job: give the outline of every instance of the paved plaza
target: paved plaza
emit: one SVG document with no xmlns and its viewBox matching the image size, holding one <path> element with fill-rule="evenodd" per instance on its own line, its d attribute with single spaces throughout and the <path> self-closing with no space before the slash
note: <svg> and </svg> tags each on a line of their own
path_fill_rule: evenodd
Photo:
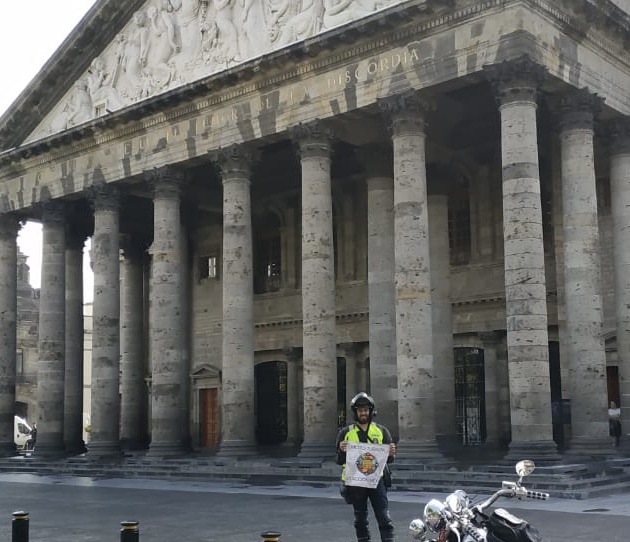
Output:
<svg viewBox="0 0 630 542">
<path fill-rule="evenodd" d="M 126 520 L 140 521 L 140 541 L 147 542 L 188 541 L 253 542 L 261 540 L 261 532 L 275 530 L 281 533 L 281 542 L 352 541 L 351 510 L 339 497 L 335 487 L 319 488 L 274 484 L 261 486 L 194 481 L 178 481 L 106 479 L 18 474 L 1 474 L 0 479 L 0 540 L 11 540 L 11 512 L 24 509 L 30 513 L 30 542 L 102 542 L 119 540 L 120 522 Z M 630 524 L 630 500 L 626 494 L 582 500 L 552 499 L 546 502 L 534 501 L 501 501 L 500 505 L 532 522 L 542 533 L 547 542 L 588 542 L 626 539 Z M 390 495 L 392 516 L 397 526 L 399 541 L 411 540 L 406 528 L 410 520 L 420 515 L 423 507 L 429 498 L 444 496 L 424 493 L 394 492 Z"/>
</svg>

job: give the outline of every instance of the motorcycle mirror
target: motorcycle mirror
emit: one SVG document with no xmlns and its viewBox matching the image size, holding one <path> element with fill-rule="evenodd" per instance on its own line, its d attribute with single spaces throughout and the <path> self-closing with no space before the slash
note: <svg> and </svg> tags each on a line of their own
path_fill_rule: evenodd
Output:
<svg viewBox="0 0 630 542">
<path fill-rule="evenodd" d="M 436 499 L 431 499 L 426 505 L 424 509 L 424 521 L 429 529 L 435 532 L 439 531 L 441 522 L 443 521 L 444 507 L 442 503 Z"/>
<path fill-rule="evenodd" d="M 527 476 L 533 472 L 535 468 L 535 463 L 531 460 L 522 460 L 517 463 L 515 467 L 516 472 L 519 477 L 523 477 Z"/>
<path fill-rule="evenodd" d="M 418 540 L 423 540 L 424 537 L 427 531 L 427 528 L 424 522 L 420 519 L 413 519 L 409 526 L 409 530 L 413 539 Z"/>
</svg>

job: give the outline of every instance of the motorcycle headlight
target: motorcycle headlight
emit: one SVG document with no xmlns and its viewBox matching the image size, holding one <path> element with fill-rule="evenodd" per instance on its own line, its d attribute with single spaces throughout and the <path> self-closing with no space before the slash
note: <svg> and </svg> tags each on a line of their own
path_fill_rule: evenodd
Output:
<svg viewBox="0 0 630 542">
<path fill-rule="evenodd" d="M 425 523 L 420 519 L 415 519 L 410 522 L 409 529 L 413 539 L 418 540 L 423 540 L 427 530 Z"/>
<path fill-rule="evenodd" d="M 460 490 L 456 490 L 446 498 L 446 504 L 450 510 L 456 514 L 461 514 L 468 506 L 470 501 L 467 495 L 464 491 Z"/>
<path fill-rule="evenodd" d="M 435 532 L 439 531 L 443 518 L 444 511 L 444 507 L 442 503 L 436 499 L 431 499 L 426 505 L 424 509 L 424 522 L 428 528 Z"/>
</svg>

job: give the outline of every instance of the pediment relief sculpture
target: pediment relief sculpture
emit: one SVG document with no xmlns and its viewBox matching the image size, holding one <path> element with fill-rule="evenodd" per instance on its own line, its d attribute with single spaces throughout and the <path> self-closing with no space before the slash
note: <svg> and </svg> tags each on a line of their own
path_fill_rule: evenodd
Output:
<svg viewBox="0 0 630 542">
<path fill-rule="evenodd" d="M 148 0 L 106 49 L 92 61 L 87 71 L 27 140 L 32 141 L 64 130 L 169 90 L 224 70 L 237 64 L 366 16 L 378 10 L 402 2 L 400 0 Z"/>
</svg>

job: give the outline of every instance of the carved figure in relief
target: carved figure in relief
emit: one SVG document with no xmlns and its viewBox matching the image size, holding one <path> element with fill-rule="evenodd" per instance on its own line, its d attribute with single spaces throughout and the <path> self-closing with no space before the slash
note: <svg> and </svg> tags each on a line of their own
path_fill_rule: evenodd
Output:
<svg viewBox="0 0 630 542">
<path fill-rule="evenodd" d="M 324 27 L 328 29 L 353 21 L 369 13 L 373 12 L 376 8 L 376 4 L 375 0 L 324 0 L 325 8 L 324 19 Z"/>
<path fill-rule="evenodd" d="M 227 63 L 233 61 L 240 61 L 242 57 L 239 50 L 238 41 L 238 34 L 233 19 L 233 0 L 213 0 L 215 19 L 215 23 L 217 31 L 218 60 Z"/>
<path fill-rule="evenodd" d="M 52 121 L 50 125 L 50 133 L 55 133 L 83 123 L 91 120 L 93 116 L 92 101 L 88 91 L 86 80 L 80 79 L 75 84 L 74 92 L 66 102 L 61 112 Z"/>
<path fill-rule="evenodd" d="M 268 0 L 268 13 L 269 21 L 268 25 L 269 39 L 272 44 L 276 46 L 282 39 L 282 34 L 287 22 L 297 15 L 301 3 L 294 0 Z"/>
<path fill-rule="evenodd" d="M 181 54 L 187 63 L 193 63 L 199 60 L 200 54 L 202 35 L 200 16 L 201 0 L 170 0 L 176 14 L 181 45 Z"/>
<path fill-rule="evenodd" d="M 235 19 L 238 23 L 237 30 L 239 33 L 239 49 L 244 58 L 250 58 L 261 54 L 268 51 L 271 44 L 265 22 L 265 16 L 263 2 L 260 0 L 240 0 L 235 7 Z"/>
<path fill-rule="evenodd" d="M 116 85 L 122 94 L 133 100 L 137 98 L 140 92 L 141 84 L 141 74 L 147 64 L 149 45 L 149 20 L 145 11 L 139 11 L 134 14 L 133 19 L 135 27 L 130 33 L 124 43 L 124 47 L 121 53 L 120 63 L 124 76 L 120 82 Z"/>
<path fill-rule="evenodd" d="M 101 57 L 96 57 L 92 62 L 87 73 L 87 85 L 90 96 L 94 105 L 98 102 L 104 102 L 109 110 L 120 109 L 122 105 L 119 95 L 114 87 L 117 71 L 111 71 L 107 69 L 105 63 Z"/>
<path fill-rule="evenodd" d="M 164 26 L 166 30 L 166 36 L 171 47 L 176 54 L 180 51 L 180 46 L 177 34 L 177 24 L 175 10 L 171 0 L 159 0 L 158 5 L 159 13 Z"/>
<path fill-rule="evenodd" d="M 323 0 L 302 0 L 302 4 L 300 12 L 287 20 L 278 40 L 278 45 L 280 46 L 304 39 L 314 35 L 320 30 L 323 23 L 324 7 Z"/>
</svg>

